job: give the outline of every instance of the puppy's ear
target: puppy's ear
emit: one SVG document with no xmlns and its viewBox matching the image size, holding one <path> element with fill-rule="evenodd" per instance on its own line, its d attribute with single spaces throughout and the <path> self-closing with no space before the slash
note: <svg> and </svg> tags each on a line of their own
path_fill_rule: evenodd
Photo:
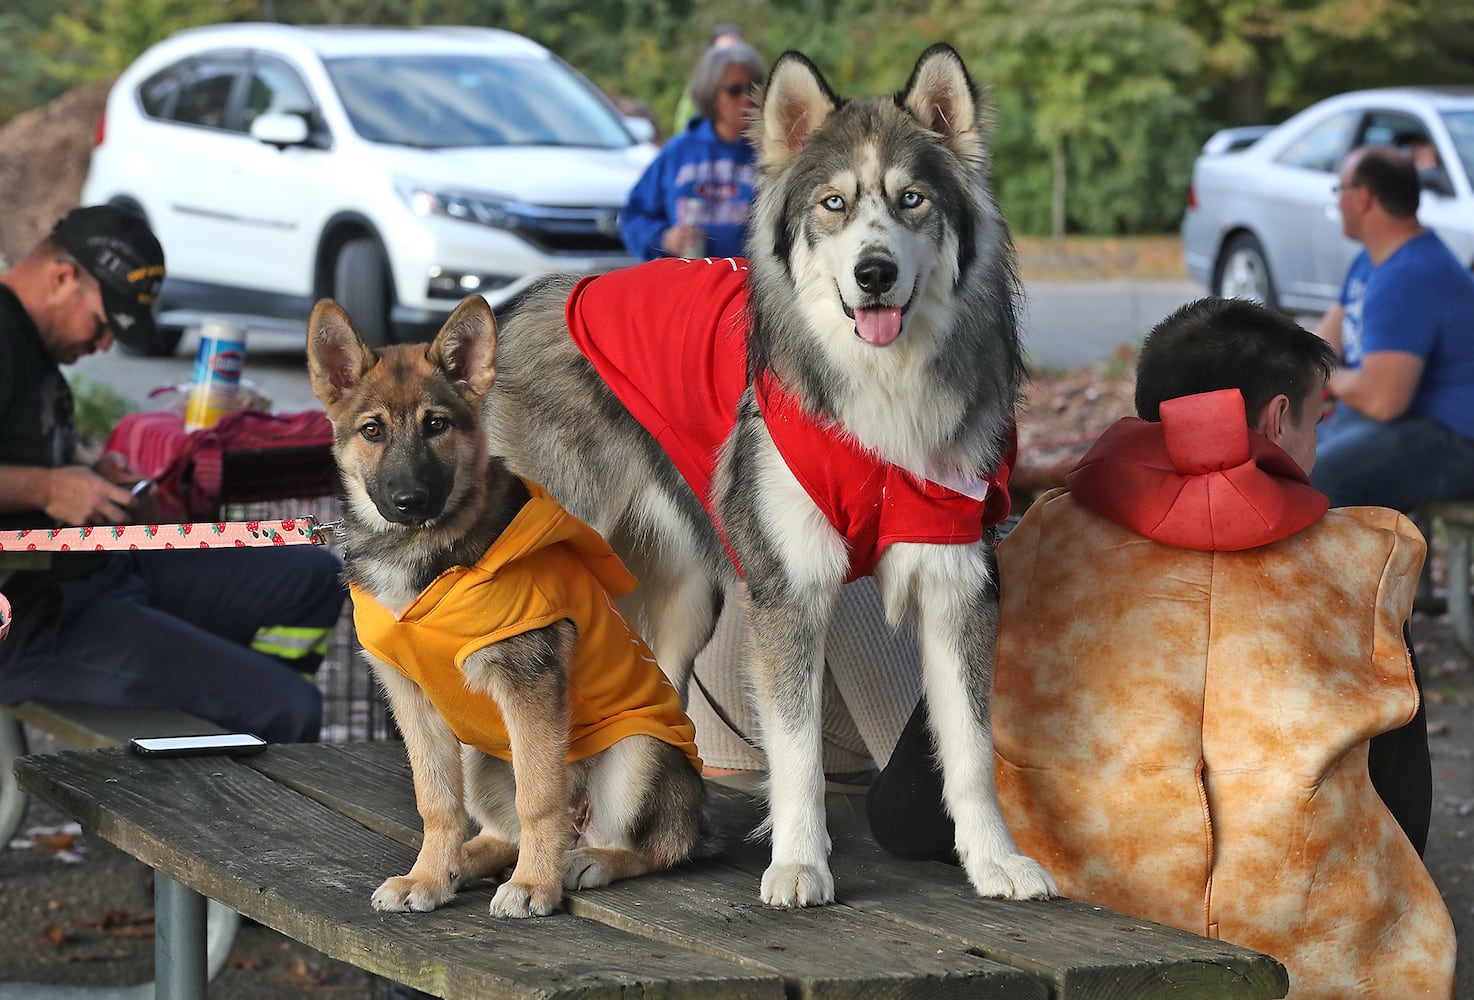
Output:
<svg viewBox="0 0 1474 1000">
<path fill-rule="evenodd" d="M 800 52 L 788 51 L 779 57 L 758 97 L 760 111 L 749 129 L 749 137 L 759 152 L 760 165 L 766 170 L 780 170 L 793 155 L 803 148 L 827 118 L 841 103 L 814 64 Z"/>
<path fill-rule="evenodd" d="M 495 379 L 494 359 L 497 334 L 495 320 L 491 309 L 482 296 L 472 295 L 463 300 L 444 325 L 432 344 L 429 353 L 429 360 L 440 369 L 451 383 L 464 383 L 474 396 L 482 396 L 491 389 Z"/>
<path fill-rule="evenodd" d="M 323 299 L 316 304 L 309 320 L 307 339 L 307 354 L 312 392 L 330 410 L 355 389 L 378 360 L 375 353 L 365 344 L 345 310 L 333 300 Z"/>
<path fill-rule="evenodd" d="M 992 126 L 990 107 L 956 51 L 942 42 L 928 48 L 919 59 L 905 88 L 896 98 L 925 128 L 935 133 L 963 160 L 977 167 L 986 168 L 988 161 L 987 138 Z"/>
</svg>

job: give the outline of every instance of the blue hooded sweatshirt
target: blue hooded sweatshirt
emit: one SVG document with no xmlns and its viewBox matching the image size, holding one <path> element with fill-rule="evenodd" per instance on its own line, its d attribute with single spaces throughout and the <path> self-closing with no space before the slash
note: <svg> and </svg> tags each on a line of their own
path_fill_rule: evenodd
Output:
<svg viewBox="0 0 1474 1000">
<path fill-rule="evenodd" d="M 704 257 L 742 257 L 756 174 L 755 151 L 744 136 L 731 143 L 720 139 L 708 119 L 694 119 L 686 131 L 670 140 L 648 168 L 632 191 L 621 216 L 621 236 L 629 253 L 646 261 L 669 256 L 662 243 L 664 231 L 681 222 L 691 222 L 707 232 Z"/>
</svg>

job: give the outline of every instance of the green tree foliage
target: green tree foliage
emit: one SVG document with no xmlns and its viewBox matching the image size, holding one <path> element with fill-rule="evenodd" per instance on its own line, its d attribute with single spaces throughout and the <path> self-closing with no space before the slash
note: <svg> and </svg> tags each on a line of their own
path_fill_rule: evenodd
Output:
<svg viewBox="0 0 1474 1000">
<path fill-rule="evenodd" d="M 1347 90 L 1386 85 L 1455 83 L 1466 80 L 1474 46 L 1474 5 L 1461 0 L 1167 0 L 1166 14 L 1189 29 L 1201 63 L 1201 79 L 1214 93 L 1205 106 L 1205 113 L 1228 124 L 1275 122 L 1318 99 Z"/>
<path fill-rule="evenodd" d="M 48 78 L 42 61 L 34 51 L 36 37 L 39 31 L 38 21 L 28 18 L 19 10 L 8 10 L 0 14 L 0 51 L 4 51 L 3 69 L 0 73 L 0 123 L 31 107 L 60 95 L 65 89 L 65 83 Z"/>
<path fill-rule="evenodd" d="M 74 420 L 80 442 L 84 445 L 99 447 L 124 416 L 135 408 L 126 398 L 109 385 L 75 373 L 68 373 L 68 380 L 74 399 Z"/>
<path fill-rule="evenodd" d="M 1194 83 L 1197 67 L 1188 30 L 1165 16 L 1163 0 L 1124 0 L 1108 5 L 1089 0 L 973 0 L 960 9 L 965 18 L 955 31 L 959 42 L 983 55 L 980 60 L 1014 117 L 1021 110 L 1029 130 L 1002 132 L 997 150 L 999 199 L 1017 227 L 1040 231 L 1041 170 L 1048 175 L 1048 231 L 1061 240 L 1067 228 L 1099 233 L 1131 232 L 1159 228 L 1179 216 L 1193 152 L 1205 138 L 1193 127 L 1199 99 Z"/>
<path fill-rule="evenodd" d="M 68 87 L 116 77 L 147 46 L 185 27 L 240 19 L 257 8 L 253 0 L 78 0 L 52 14 L 46 26 L 38 35 L 36 47 L 47 77 Z"/>
<path fill-rule="evenodd" d="M 916 56 L 932 41 L 950 41 L 991 91 L 997 114 L 994 142 L 994 186 L 1012 226 L 1020 232 L 1145 232 L 1176 228 L 1194 155 L 1204 139 L 1222 125 L 1277 121 L 1320 97 L 1361 86 L 1462 81 L 1474 59 L 1474 5 L 1467 0 L 892 0 L 628 0 L 620 4 L 582 0 L 4 0 L 0 28 L 0 122 L 79 83 L 110 77 L 150 44 L 189 24 L 244 20 L 345 24 L 468 24 L 508 28 L 545 44 L 607 91 L 651 104 L 660 122 L 668 122 L 713 24 L 735 22 L 769 63 L 788 48 L 804 51 L 841 95 L 893 92 L 903 85 Z"/>
</svg>

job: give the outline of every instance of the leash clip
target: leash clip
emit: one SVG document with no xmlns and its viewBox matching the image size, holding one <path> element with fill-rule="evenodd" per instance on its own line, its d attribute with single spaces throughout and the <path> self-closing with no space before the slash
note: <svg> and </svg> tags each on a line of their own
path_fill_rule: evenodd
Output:
<svg viewBox="0 0 1474 1000">
<path fill-rule="evenodd" d="M 328 545 L 327 535 L 332 534 L 340 537 L 344 534 L 342 526 L 343 519 L 322 523 L 318 521 L 315 515 L 309 514 L 303 518 L 307 525 L 307 531 L 310 542 L 315 545 Z"/>
</svg>

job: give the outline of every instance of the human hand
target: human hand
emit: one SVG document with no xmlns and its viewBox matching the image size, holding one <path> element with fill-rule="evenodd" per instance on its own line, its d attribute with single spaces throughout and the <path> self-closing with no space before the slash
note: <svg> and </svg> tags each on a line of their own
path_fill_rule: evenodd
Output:
<svg viewBox="0 0 1474 1000">
<path fill-rule="evenodd" d="M 113 451 L 105 453 L 93 463 L 92 469 L 97 474 L 112 483 L 130 487 L 145 477 L 130 466 L 125 456 L 120 452 Z"/>
<path fill-rule="evenodd" d="M 131 496 L 125 519 L 137 523 L 152 523 L 158 521 L 160 514 L 154 485 L 128 463 L 124 455 L 119 452 L 107 452 L 93 464 L 93 470 L 108 481 L 128 488 Z"/>
<path fill-rule="evenodd" d="M 133 499 L 128 489 L 106 478 L 87 466 L 76 465 L 51 469 L 47 477 L 47 500 L 42 510 L 49 516 L 63 525 L 80 525 L 122 523 L 128 520 L 128 512 Z"/>
<path fill-rule="evenodd" d="M 674 256 L 688 258 L 704 257 L 706 248 L 706 234 L 703 228 L 690 223 L 679 223 L 666 230 L 663 239 L 664 248 Z"/>
<path fill-rule="evenodd" d="M 142 524 L 155 524 L 163 520 L 158 500 L 158 491 L 151 481 L 141 480 L 134 487 L 133 499 L 130 511 L 130 518 L 133 523 Z M 144 486 L 142 490 L 138 492 L 138 486 Z"/>
</svg>

